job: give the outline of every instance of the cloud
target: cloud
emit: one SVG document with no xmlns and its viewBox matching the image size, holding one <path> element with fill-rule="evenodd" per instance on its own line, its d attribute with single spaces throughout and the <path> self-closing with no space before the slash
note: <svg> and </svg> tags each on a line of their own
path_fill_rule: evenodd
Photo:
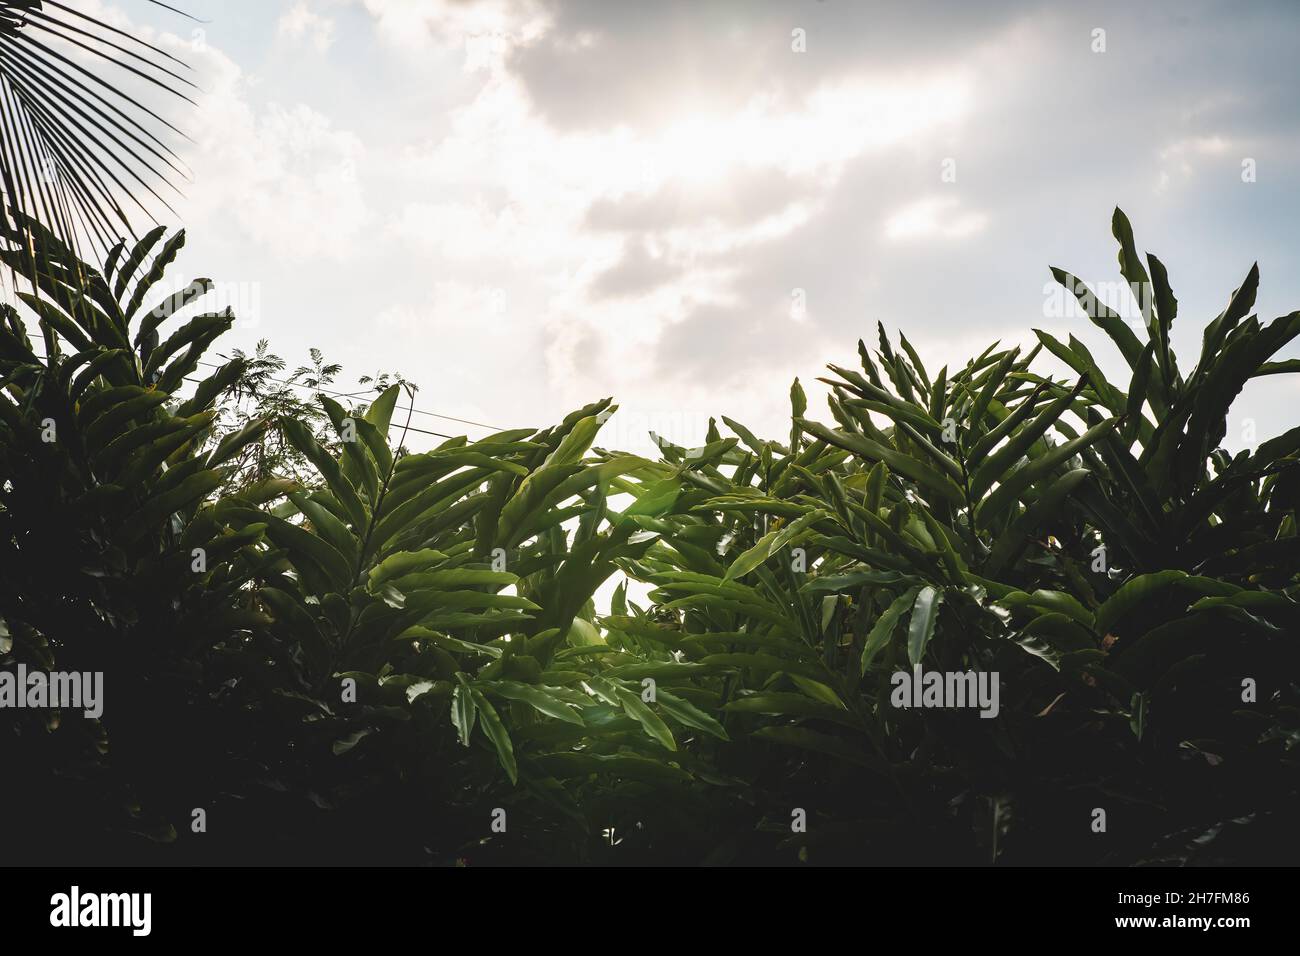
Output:
<svg viewBox="0 0 1300 956">
<path fill-rule="evenodd" d="M 472 3 L 461 0 L 348 0 L 361 6 L 374 20 L 377 34 L 391 47 L 408 54 L 421 54 L 434 47 L 464 49 L 467 67 L 478 68 L 500 62 L 514 45 L 532 40 L 545 29 L 546 19 L 539 4 L 533 0 L 478 0 Z"/>
<path fill-rule="evenodd" d="M 624 232 L 662 231 L 710 222 L 731 226 L 762 220 L 788 209 L 807 196 L 810 185 L 772 167 L 741 166 L 728 171 L 724 183 L 700 187 L 675 174 L 646 190 L 631 190 L 617 195 L 598 198 L 588 208 L 584 224 L 591 229 Z M 646 183 L 653 183 L 660 178 L 647 163 Z"/>
<path fill-rule="evenodd" d="M 1013 2 L 975 7 L 957 0 L 929 4 L 926 17 L 904 6 L 889 4 L 790 3 L 786 0 L 728 0 L 707 4 L 683 0 L 634 5 L 595 0 L 554 0 L 545 4 L 549 27 L 534 39 L 511 48 L 507 67 L 521 79 L 540 113 L 557 128 L 607 128 L 633 117 L 651 124 L 667 124 L 683 113 L 728 114 L 739 110 L 756 97 L 797 102 L 832 78 L 872 70 L 883 76 L 939 73 L 968 47 L 1001 32 L 1008 20 L 1036 4 Z M 791 29 L 805 30 L 808 52 L 799 55 L 791 50 Z"/>
<path fill-rule="evenodd" d="M 713 304 L 693 307 L 686 318 L 669 326 L 657 344 L 657 369 L 663 376 L 706 383 L 711 389 L 724 388 L 739 380 L 759 378 L 770 366 L 774 356 L 812 372 L 820 368 L 817 351 L 825 344 L 809 332 L 792 308 L 791 296 L 774 296 L 757 306 L 749 303 L 728 306 Z"/>
<path fill-rule="evenodd" d="M 800 374 L 817 409 L 815 377 L 824 361 L 851 362 L 856 338 L 874 339 L 875 321 L 903 330 L 934 368 L 1041 325 L 1048 263 L 1095 281 L 1115 278 L 1108 212 L 1119 203 L 1133 218 L 1141 247 L 1161 254 L 1189 318 L 1174 329 L 1191 355 L 1199 344 L 1194 302 L 1212 316 L 1257 253 L 1283 312 L 1300 296 L 1300 262 L 1288 237 L 1300 193 L 1300 110 L 1290 92 L 1298 75 L 1277 20 L 1295 22 L 1284 6 L 1230 16 L 1210 0 L 1192 0 L 1178 16 L 1112 2 L 1068 9 L 1037 2 L 925 3 L 922 17 L 906 5 L 767 2 L 620 4 L 581 0 L 300 0 L 289 10 L 336 23 L 328 57 L 277 58 L 258 47 L 212 54 L 200 64 L 212 98 L 191 156 L 199 183 L 187 215 L 210 260 L 291 288 L 272 334 L 314 340 L 369 366 L 398 355 L 430 404 L 473 406 L 483 421 L 546 420 L 601 395 L 616 394 L 629 421 L 669 418 L 692 441 L 710 412 L 730 412 L 768 434 L 785 429 L 785 383 Z M 1112 350 L 1088 322 L 1069 327 L 1107 364 Z M 1242 184 L 1237 153 L 1259 158 L 1259 183 Z M 1108 53 L 1091 52 L 1091 29 L 1108 29 Z M 806 30 L 807 53 L 791 51 L 790 29 Z M 285 37 L 313 44 L 313 19 Z M 956 182 L 941 179 L 945 160 L 956 162 Z M 807 310 L 791 312 L 796 289 Z"/>
<path fill-rule="evenodd" d="M 284 260 L 348 259 L 355 244 L 362 241 L 369 214 L 359 173 L 367 165 L 366 147 L 356 135 L 335 128 L 331 119 L 303 103 L 287 106 L 271 103 L 256 109 L 244 98 L 238 73 L 228 73 L 203 102 L 206 121 L 197 138 L 195 173 L 205 184 L 188 208 L 188 220 L 224 232 L 227 242 L 242 238 Z"/>
<path fill-rule="evenodd" d="M 885 236 L 893 240 L 961 239 L 978 233 L 987 225 L 987 216 L 977 212 L 960 212 L 960 201 L 953 197 L 929 196 L 913 202 L 893 213 L 885 222 Z"/>
<path fill-rule="evenodd" d="M 599 275 L 591 285 L 591 294 L 598 299 L 624 297 L 647 293 L 681 276 L 682 268 L 671 261 L 660 251 L 654 248 L 647 239 L 627 243 L 620 261 Z"/>
<path fill-rule="evenodd" d="M 306 0 L 298 0 L 293 7 L 280 16 L 277 26 L 278 35 L 295 40 L 305 40 L 319 53 L 327 52 L 334 40 L 335 23 L 331 18 L 315 13 L 310 9 Z"/>
</svg>

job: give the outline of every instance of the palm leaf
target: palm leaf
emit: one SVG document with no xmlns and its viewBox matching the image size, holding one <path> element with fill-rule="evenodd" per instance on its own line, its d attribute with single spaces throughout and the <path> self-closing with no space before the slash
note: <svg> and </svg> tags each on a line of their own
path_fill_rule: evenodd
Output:
<svg viewBox="0 0 1300 956">
<path fill-rule="evenodd" d="M 189 92 L 198 90 L 185 64 L 151 43 L 55 0 L 0 0 L 0 166 L 3 170 L 1 228 L 10 237 L 23 235 L 22 216 L 41 220 L 69 249 L 88 245 L 86 259 L 99 260 L 116 244 L 119 234 L 135 235 L 131 217 L 140 215 L 152 222 L 158 209 L 174 212 L 168 198 L 181 195 L 177 183 L 189 179 L 188 168 L 164 138 L 185 135 L 144 101 L 155 92 L 193 104 Z M 157 0 L 149 0 L 157 6 L 180 13 Z"/>
</svg>

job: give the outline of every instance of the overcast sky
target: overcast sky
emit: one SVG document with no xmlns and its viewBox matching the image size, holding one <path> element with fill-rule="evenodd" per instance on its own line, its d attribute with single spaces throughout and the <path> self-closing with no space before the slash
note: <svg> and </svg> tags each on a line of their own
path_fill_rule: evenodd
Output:
<svg viewBox="0 0 1300 956">
<path fill-rule="evenodd" d="M 205 92 L 197 110 L 170 110 L 195 141 L 184 153 L 195 174 L 178 209 L 190 237 L 175 278 L 212 277 L 243 291 L 242 321 L 223 344 L 248 348 L 262 336 L 293 364 L 317 345 L 348 374 L 399 371 L 420 384 L 419 408 L 506 427 L 548 424 L 584 402 L 612 394 L 622 407 L 599 444 L 646 452 L 646 429 L 697 444 L 710 415 L 726 414 L 773 438 L 788 433 L 788 383 L 799 375 L 824 419 L 824 390 L 813 382 L 827 362 L 854 365 L 857 337 L 902 328 L 931 367 L 961 364 L 994 340 L 1031 343 L 1033 326 L 1084 339 L 1126 388 L 1106 339 L 1084 319 L 1059 314 L 1047 267 L 1057 264 L 1091 283 L 1119 280 L 1109 216 L 1117 204 L 1131 216 L 1140 248 L 1162 257 L 1181 305 L 1173 345 L 1188 368 L 1199 350 L 1201 331 L 1258 259 L 1261 319 L 1300 309 L 1299 5 L 1292 3 L 1121 3 L 611 2 L 395 0 L 172 0 L 208 22 L 199 27 L 140 0 L 84 0 L 187 58 Z M 1252 384 L 1228 430 L 1238 446 L 1243 418 L 1256 418 L 1259 441 L 1297 422 L 1300 376 Z M 483 435 L 485 430 L 416 418 L 421 427 Z"/>
</svg>

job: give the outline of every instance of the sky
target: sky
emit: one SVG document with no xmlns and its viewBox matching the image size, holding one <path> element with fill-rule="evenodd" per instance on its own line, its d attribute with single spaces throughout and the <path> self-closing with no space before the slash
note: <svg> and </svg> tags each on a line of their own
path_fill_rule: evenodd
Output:
<svg viewBox="0 0 1300 956">
<path fill-rule="evenodd" d="M 1199 352 L 1201 332 L 1258 260 L 1261 320 L 1300 309 L 1300 62 L 1294 55 L 1300 4 L 1256 2 L 1048 3 L 852 3 L 841 0 L 621 3 L 608 0 L 170 0 L 204 22 L 192 22 L 141 0 L 74 0 L 187 60 L 202 91 L 195 107 L 172 102 L 167 113 L 193 140 L 178 147 L 193 173 L 175 207 L 188 244 L 172 274 L 177 288 L 202 275 L 218 281 L 240 317 L 221 351 L 265 340 L 294 366 L 315 346 L 345 367 L 342 384 L 385 370 L 418 382 L 417 409 L 483 424 L 416 416 L 413 425 L 478 438 L 494 427 L 547 426 L 578 406 L 611 395 L 620 405 L 597 444 L 649 454 L 651 430 L 683 445 L 701 444 L 710 416 L 729 415 L 765 437 L 789 435 L 789 385 L 797 375 L 808 388 L 812 416 L 826 420 L 825 363 L 855 366 L 858 337 L 874 342 L 876 323 L 905 332 L 930 369 L 959 366 L 995 341 L 1032 345 L 1034 327 L 1085 341 L 1123 388 L 1127 369 L 1100 329 L 1062 307 L 1048 268 L 1059 265 L 1092 285 L 1119 281 L 1110 214 L 1118 204 L 1131 218 L 1139 247 L 1162 258 L 1180 305 L 1172 343 L 1187 369 Z M 1232 414 L 1226 444 L 1247 447 L 1296 424 L 1300 377 L 1282 374 L 1251 383 Z"/>
</svg>

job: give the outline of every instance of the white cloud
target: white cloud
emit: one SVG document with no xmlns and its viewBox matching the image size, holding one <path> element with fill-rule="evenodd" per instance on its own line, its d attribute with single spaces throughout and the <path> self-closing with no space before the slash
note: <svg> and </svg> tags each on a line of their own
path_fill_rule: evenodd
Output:
<svg viewBox="0 0 1300 956">
<path fill-rule="evenodd" d="M 1159 151 L 1159 157 L 1162 164 L 1156 186 L 1158 192 L 1163 193 L 1176 183 L 1184 185 L 1190 183 L 1201 169 L 1214 164 L 1221 164 L 1221 158 L 1230 153 L 1238 144 L 1220 135 L 1216 134 L 1184 137 L 1171 142 Z"/>
<path fill-rule="evenodd" d="M 702 413 L 714 400 L 715 380 L 665 381 L 659 340 L 671 327 L 710 307 L 719 316 L 760 308 L 777 330 L 791 327 L 788 289 L 755 302 L 744 277 L 747 256 L 760 255 L 821 215 L 847 164 L 867 153 L 883 154 L 913 136 L 930 134 L 961 117 L 969 105 L 968 82 L 956 72 L 919 81 L 844 77 L 793 102 L 758 96 L 735 114 L 687 113 L 667 125 L 628 122 L 613 128 L 556 130 L 537 114 L 517 76 L 494 70 L 469 103 L 450 112 L 445 133 L 397 155 L 389 171 L 407 198 L 391 214 L 386 232 L 408 254 L 507 290 L 517 309 L 489 320 L 506 328 L 535 323 L 546 332 L 545 388 L 557 401 L 584 402 L 601 393 L 634 396 L 642 418 L 681 403 Z M 784 366 L 795 357 L 789 349 L 745 358 Z M 626 209 L 645 209 L 652 226 L 621 225 Z M 783 400 L 772 405 L 756 392 L 742 400 L 775 416 Z M 821 334 L 805 322 L 797 340 L 809 348 Z M 602 206 L 609 225 L 593 229 L 591 211 Z M 486 322 L 486 313 L 468 301 L 465 306 Z M 783 192 L 780 200 L 766 201 L 773 188 Z M 629 249 L 642 259 L 628 262 Z"/>
<path fill-rule="evenodd" d="M 310 9 L 306 0 L 300 0 L 281 16 L 277 25 L 279 35 L 296 40 L 307 40 L 319 54 L 328 51 L 334 40 L 335 23 L 331 18 L 315 13 Z"/>
<path fill-rule="evenodd" d="M 535 0 L 480 0 L 471 4 L 458 0 L 350 0 L 360 6 L 374 19 L 378 35 L 393 48 L 408 54 L 422 54 L 434 47 L 464 49 L 467 69 L 498 64 L 511 48 L 534 39 L 543 32 L 547 21 L 540 3 Z"/>
<path fill-rule="evenodd" d="M 200 100 L 201 122 L 195 131 L 196 148 L 192 152 L 196 180 L 202 184 L 184 208 L 186 223 L 197 229 L 207 229 L 232 242 L 237 234 L 258 248 L 288 261 L 350 257 L 369 216 L 361 179 L 367 163 L 367 150 L 358 136 L 336 127 L 329 117 L 303 103 L 285 106 L 273 102 L 253 105 L 245 75 L 228 57 L 210 47 L 203 55 L 201 67 L 209 92 Z"/>
<path fill-rule="evenodd" d="M 960 239 L 979 233 L 987 224 L 987 216 L 977 212 L 959 212 L 960 203 L 956 198 L 931 196 L 914 202 L 898 210 L 887 219 L 885 226 L 885 236 L 892 240 Z"/>
<path fill-rule="evenodd" d="M 787 53 L 788 31 L 764 32 L 785 13 L 752 14 L 741 4 L 714 30 L 690 4 L 668 5 L 648 19 L 614 4 L 551 6 L 536 0 L 297 0 L 265 15 L 289 40 L 327 44 L 331 57 L 278 57 L 251 43 L 249 54 L 190 53 L 209 92 L 190 157 L 198 183 L 182 216 L 206 242 L 203 270 L 262 270 L 274 340 L 289 354 L 307 336 L 348 361 L 400 369 L 427 385 L 418 403 L 488 421 L 541 423 L 601 394 L 620 398 L 626 420 L 673 419 L 657 429 L 683 442 L 696 438 L 708 413 L 732 413 L 768 435 L 786 427 L 785 383 L 800 373 L 816 404 L 814 377 L 822 361 L 851 359 L 853 340 L 880 317 L 944 361 L 963 358 L 967 331 L 976 353 L 1000 334 L 1019 303 L 1036 309 L 1045 262 L 1073 265 L 1078 251 L 1114 263 L 1104 219 L 1117 201 L 1175 269 L 1178 247 L 1160 238 L 1161 222 L 1146 185 L 1163 173 L 1169 185 L 1264 141 L 1246 123 L 1220 122 L 1226 100 L 1190 81 L 1173 93 L 1147 92 L 1116 113 L 1113 98 L 1160 84 L 1123 60 L 1069 89 L 1068 109 L 1061 103 L 1060 70 L 1098 67 L 1058 14 L 994 17 L 976 42 L 948 42 L 943 53 L 860 49 L 867 36 L 828 50 L 833 4 L 806 59 Z M 277 310 L 273 290 L 307 280 L 317 287 L 311 305 Z M 1138 151 L 1070 149 L 1082 130 L 1107 143 L 1145 142 Z M 990 283 L 972 315 L 952 292 L 973 280 Z M 961 185 L 938 182 L 943 157 L 960 159 Z M 808 290 L 802 323 L 790 317 L 790 289 Z M 939 255 L 955 280 L 927 283 Z M 357 322 L 384 334 L 358 336 Z"/>
<path fill-rule="evenodd" d="M 1221 155 L 1229 151 L 1233 145 L 1231 141 L 1219 135 L 1210 135 L 1184 138 L 1168 145 L 1159 153 L 1162 159 L 1176 159 L 1188 156 L 1216 156 Z"/>
</svg>

